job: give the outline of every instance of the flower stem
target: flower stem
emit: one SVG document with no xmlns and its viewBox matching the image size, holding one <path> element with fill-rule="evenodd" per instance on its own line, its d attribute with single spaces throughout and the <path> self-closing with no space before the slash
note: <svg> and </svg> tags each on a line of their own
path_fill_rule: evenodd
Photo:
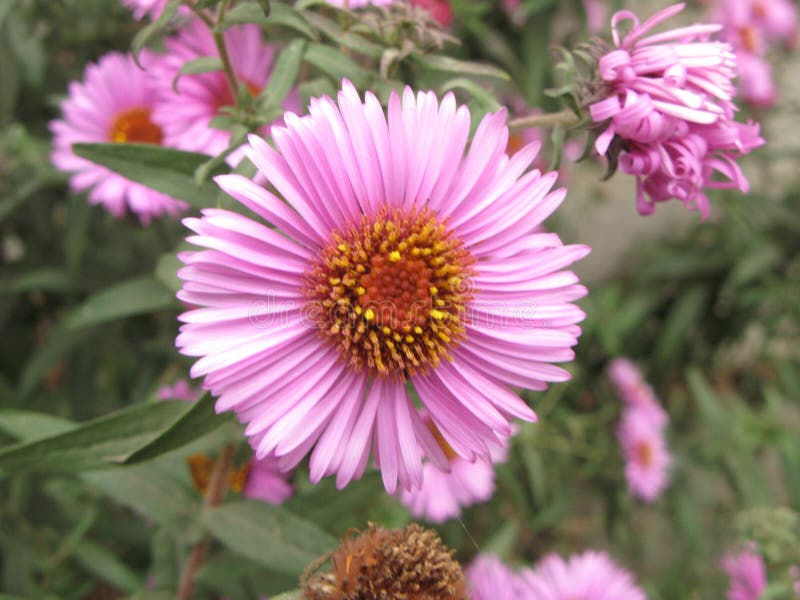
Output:
<svg viewBox="0 0 800 600">
<path fill-rule="evenodd" d="M 223 68 L 228 85 L 234 98 L 237 98 L 238 84 L 237 78 L 231 62 L 224 37 L 224 33 L 212 30 L 213 36 Z M 216 23 L 218 25 L 223 22 L 225 13 L 230 0 L 221 0 L 217 10 Z"/>
<path fill-rule="evenodd" d="M 214 464 L 206 494 L 204 508 L 213 508 L 219 504 L 224 494 L 227 480 L 227 476 L 232 464 L 235 450 L 234 444 L 226 444 Z M 180 579 L 177 597 L 181 600 L 191 600 L 194 578 L 195 574 L 204 561 L 210 542 L 209 537 L 205 537 L 195 544 L 185 566 Z"/>
<path fill-rule="evenodd" d="M 560 126 L 569 127 L 577 124 L 579 120 L 576 114 L 568 108 L 556 113 L 538 114 L 530 115 L 511 120 L 508 125 L 510 129 L 523 129 L 535 127 L 556 127 Z"/>
</svg>

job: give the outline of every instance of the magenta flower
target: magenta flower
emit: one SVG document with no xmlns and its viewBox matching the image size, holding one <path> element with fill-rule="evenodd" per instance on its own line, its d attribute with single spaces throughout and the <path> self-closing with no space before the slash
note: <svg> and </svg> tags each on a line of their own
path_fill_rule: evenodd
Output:
<svg viewBox="0 0 800 600">
<path fill-rule="evenodd" d="M 618 436 L 625 461 L 625 474 L 629 493 L 646 502 L 652 502 L 658 499 L 669 484 L 669 469 L 672 463 L 672 459 L 666 444 L 663 427 L 652 419 L 653 412 L 633 406 L 624 411 L 618 430 Z"/>
<path fill-rule="evenodd" d="M 759 554 L 744 551 L 737 554 L 730 554 L 723 559 L 721 566 L 730 579 L 730 585 L 726 595 L 727 600 L 758 600 L 767 586 L 766 568 L 763 560 Z"/>
<path fill-rule="evenodd" d="M 51 157 L 52 163 L 60 170 L 71 173 L 70 186 L 74 192 L 88 191 L 91 204 L 102 204 L 113 216 L 122 217 L 128 211 L 135 213 L 143 224 L 148 224 L 152 217 L 166 214 L 176 215 L 188 208 L 186 204 L 128 179 L 92 162 L 74 155 L 71 144 L 82 142 L 147 143 L 159 145 L 163 143 L 162 129 L 150 118 L 156 97 L 149 85 L 146 73 L 136 65 L 130 55 L 113 52 L 86 66 L 83 82 L 70 82 L 68 98 L 61 103 L 62 119 L 51 122 L 50 127 L 54 135 L 54 150 Z M 152 55 L 144 51 L 140 58 L 144 65 L 152 64 Z"/>
<path fill-rule="evenodd" d="M 339 488 L 365 472 L 372 447 L 388 493 L 422 485 L 422 454 L 446 470 L 446 457 L 409 396 L 409 385 L 447 444 L 464 460 L 490 459 L 490 450 L 511 433 L 510 418 L 535 420 L 535 414 L 510 388 L 546 389 L 546 382 L 567 380 L 570 373 L 550 363 L 572 360 L 583 312 L 571 303 L 587 291 L 566 267 L 589 252 L 586 246 L 564 246 L 555 234 L 535 233 L 538 226 L 563 201 L 565 190 L 550 191 L 556 176 L 527 170 L 539 147 L 531 144 L 509 158 L 505 153 L 508 135 L 505 110 L 484 117 L 469 145 L 470 113 L 449 94 L 440 102 L 433 92 L 390 96 L 387 116 L 373 93 L 363 100 L 346 80 L 337 102 L 327 97 L 312 100 L 308 116 L 284 115 L 286 125 L 271 128 L 275 148 L 253 135 L 246 153 L 279 195 L 235 174 L 216 178 L 220 186 L 259 217 L 259 221 L 230 211 L 210 209 L 183 222 L 197 234 L 187 239 L 206 250 L 181 253 L 183 287 L 177 297 L 200 308 L 184 313 L 177 344 L 183 354 L 200 357 L 191 370 L 218 398 L 217 411 L 235 410 L 258 457 L 276 454 L 283 470 L 292 468 L 309 452 L 311 481 L 336 473 Z"/>
<path fill-rule="evenodd" d="M 192 388 L 185 379 L 180 379 L 170 386 L 162 386 L 157 392 L 157 398 L 161 400 L 178 400 L 190 402 L 194 402 L 201 396 L 201 391 Z"/>
<path fill-rule="evenodd" d="M 132 10 L 135 19 L 142 20 L 147 14 L 154 20 L 160 16 L 164 9 L 168 0 L 122 0 L 123 5 Z"/>
<path fill-rule="evenodd" d="M 614 48 L 599 60 L 599 72 L 609 91 L 606 97 L 589 106 L 592 119 L 606 128 L 595 143 L 599 155 L 606 155 L 614 139 L 620 142 L 623 153 L 619 158 L 620 170 L 637 177 L 637 208 L 641 214 L 651 214 L 656 203 L 676 198 L 691 210 L 698 210 L 705 219 L 710 211 L 705 188 L 737 188 L 744 192 L 749 190 L 748 182 L 735 162 L 738 157 L 763 144 L 758 134 L 758 126 L 750 123 L 744 126 L 733 122 L 735 88 L 732 80 L 736 73 L 736 57 L 730 45 L 719 41 L 710 41 L 708 37 L 722 28 L 718 24 L 700 24 L 649 35 L 651 30 L 683 9 L 684 4 L 677 4 L 661 11 L 643 23 L 631 11 L 618 11 L 612 18 Z M 755 131 L 747 140 L 735 138 L 722 147 L 716 143 L 721 131 L 739 133 L 742 126 Z M 617 27 L 624 21 L 632 21 L 633 27 L 627 35 L 621 36 Z"/>
<path fill-rule="evenodd" d="M 651 386 L 647 384 L 638 368 L 628 358 L 616 358 L 608 366 L 608 376 L 628 408 L 636 408 L 649 414 L 650 419 L 657 427 L 664 427 L 668 421 L 668 415 L 661 406 Z"/>
<path fill-rule="evenodd" d="M 724 26 L 723 36 L 738 50 L 744 50 L 749 53 L 762 54 L 766 49 L 767 43 L 781 43 L 794 46 L 797 36 L 797 8 L 795 3 L 790 0 L 718 0 L 712 17 Z"/>
<path fill-rule="evenodd" d="M 457 455 L 430 421 L 423 417 L 448 461 L 448 470 L 444 471 L 434 463 L 429 461 L 423 462 L 423 478 L 421 487 L 401 491 L 400 499 L 415 518 L 440 523 L 460 515 L 463 508 L 489 500 L 495 491 L 495 475 L 493 463 L 506 462 L 508 445 L 490 447 L 491 462 L 478 457 L 472 463 Z"/>
<path fill-rule="evenodd" d="M 200 19 L 193 19 L 174 36 L 166 40 L 167 54 L 160 59 L 153 70 L 153 80 L 158 93 L 158 101 L 153 114 L 153 119 L 163 127 L 165 143 L 181 149 L 215 155 L 221 153 L 230 145 L 230 131 L 211 127 L 211 120 L 220 114 L 220 108 L 235 106 L 235 98 L 223 72 L 219 71 L 181 76 L 174 87 L 173 82 L 185 63 L 203 57 L 217 57 L 218 53 L 210 31 Z M 233 26 L 224 33 L 230 59 L 238 81 L 244 84 L 253 96 L 259 95 L 269 80 L 277 50 L 276 45 L 264 43 L 261 29 L 256 25 Z M 289 95 L 284 103 L 285 109 L 294 110 L 297 106 L 297 97 L 294 93 Z M 242 152 L 236 152 L 228 160 L 235 165 L 242 157 Z"/>
<path fill-rule="evenodd" d="M 771 64 L 764 59 L 755 55 L 742 52 L 737 55 L 738 61 L 739 89 L 743 99 L 747 104 L 759 108 L 768 108 L 774 105 L 777 100 L 778 92 L 772 73 Z"/>
<path fill-rule="evenodd" d="M 444 27 L 449 27 L 453 20 L 453 11 L 448 0 L 410 0 L 410 5 L 420 7 L 428 11 L 432 18 Z"/>
<path fill-rule="evenodd" d="M 249 470 L 243 492 L 245 497 L 253 499 L 259 499 L 276 505 L 281 504 L 293 494 L 293 488 L 287 480 L 288 475 L 280 471 L 277 458 L 271 456 L 260 459 L 254 459 L 250 462 Z"/>
<path fill-rule="evenodd" d="M 617 565 L 605 552 L 587 551 L 578 555 L 573 555 L 565 560 L 554 554 L 548 555 L 538 562 L 533 569 L 522 569 L 521 576 L 528 595 L 519 597 L 540 600 L 646 600 L 645 594 L 636 584 L 631 574 Z"/>
<path fill-rule="evenodd" d="M 530 598 L 530 595 L 526 595 L 519 577 L 495 556 L 486 554 L 478 554 L 465 570 L 471 600 L 521 600 Z"/>
</svg>

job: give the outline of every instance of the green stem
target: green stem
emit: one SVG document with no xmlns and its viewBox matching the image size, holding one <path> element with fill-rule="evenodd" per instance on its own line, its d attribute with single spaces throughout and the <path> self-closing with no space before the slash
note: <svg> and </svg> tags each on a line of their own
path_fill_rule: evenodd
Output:
<svg viewBox="0 0 800 600">
<path fill-rule="evenodd" d="M 235 451 L 234 444 L 226 444 L 214 464 L 206 494 L 204 509 L 215 507 L 219 504 L 225 492 L 228 473 L 232 464 Z M 204 537 L 194 546 L 181 575 L 177 596 L 179 600 L 191 600 L 194 578 L 195 574 L 204 561 L 210 542 L 209 537 Z"/>
<path fill-rule="evenodd" d="M 215 18 L 209 15 L 206 11 L 197 9 L 194 3 L 189 4 L 197 16 L 204 22 L 211 32 L 218 54 L 223 66 L 223 71 L 226 81 L 234 99 L 237 99 L 238 85 L 238 81 L 230 59 L 223 32 L 216 31 L 216 26 L 223 22 L 225 13 L 228 7 L 229 0 L 222 0 L 219 4 Z"/>
<path fill-rule="evenodd" d="M 573 126 L 579 122 L 578 116 L 570 109 L 565 109 L 556 113 L 539 114 L 531 115 L 511 120 L 508 125 L 510 129 L 524 129 L 536 127 L 549 127 L 551 128 L 560 126 L 567 127 Z"/>
</svg>

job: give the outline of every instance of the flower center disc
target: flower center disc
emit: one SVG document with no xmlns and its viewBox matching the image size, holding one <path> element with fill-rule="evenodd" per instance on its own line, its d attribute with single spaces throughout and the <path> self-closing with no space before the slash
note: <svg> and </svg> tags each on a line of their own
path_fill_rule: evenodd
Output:
<svg viewBox="0 0 800 600">
<path fill-rule="evenodd" d="M 331 242 L 309 271 L 308 295 L 314 306 L 315 321 L 324 335 L 336 346 L 350 366 L 359 371 L 368 370 L 379 376 L 399 375 L 405 377 L 435 367 L 441 358 L 449 358 L 447 348 L 463 339 L 465 306 L 472 297 L 469 291 L 474 259 L 459 240 L 428 209 L 418 210 L 381 209 L 374 217 L 362 217 L 360 224 L 333 234 Z"/>
<path fill-rule="evenodd" d="M 112 142 L 119 143 L 142 143 L 161 144 L 162 138 L 162 129 L 150 120 L 150 109 L 146 108 L 133 108 L 120 112 L 114 120 L 110 129 L 110 138 Z"/>
<path fill-rule="evenodd" d="M 653 463 L 653 451 L 649 443 L 643 441 L 636 444 L 634 452 L 635 450 L 636 461 L 644 467 L 650 467 Z"/>
</svg>

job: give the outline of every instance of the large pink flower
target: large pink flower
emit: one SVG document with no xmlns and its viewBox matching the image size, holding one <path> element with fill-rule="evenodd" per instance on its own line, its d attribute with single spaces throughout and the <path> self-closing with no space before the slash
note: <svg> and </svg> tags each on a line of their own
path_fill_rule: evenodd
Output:
<svg viewBox="0 0 800 600">
<path fill-rule="evenodd" d="M 478 554 L 464 571 L 468 582 L 471 600 L 518 600 L 529 599 L 530 595 L 523 589 L 521 580 L 509 567 L 504 564 L 495 556 L 487 554 Z"/>
<path fill-rule="evenodd" d="M 727 600 L 758 600 L 767 586 L 766 569 L 763 559 L 756 553 L 743 551 L 737 554 L 732 554 L 725 557 L 722 562 L 722 567 L 730 579 L 730 585 L 726 595 Z"/>
<path fill-rule="evenodd" d="M 624 412 L 617 432 L 626 464 L 625 473 L 629 491 L 635 496 L 646 502 L 652 502 L 659 498 L 670 482 L 669 471 L 672 461 L 664 435 L 663 426 L 652 419 L 653 411 L 638 407 L 629 407 Z"/>
<path fill-rule="evenodd" d="M 68 98 L 61 103 L 62 119 L 51 122 L 50 127 L 54 135 L 52 161 L 57 168 L 71 174 L 70 186 L 74 192 L 89 191 L 89 201 L 94 204 L 101 204 L 116 217 L 121 217 L 128 211 L 135 213 L 145 225 L 154 217 L 165 213 L 176 215 L 188 208 L 186 204 L 130 180 L 73 153 L 72 144 L 81 142 L 148 143 L 160 145 L 164 143 L 162 130 L 151 118 L 155 97 L 144 70 L 137 66 L 130 55 L 113 52 L 86 66 L 83 82 L 70 82 Z M 143 51 L 140 61 L 147 66 L 152 64 L 152 55 Z"/>
<path fill-rule="evenodd" d="M 507 457 L 507 440 L 503 446 L 490 446 L 491 462 L 479 457 L 474 462 L 470 462 L 457 455 L 442 437 L 432 424 L 428 421 L 429 427 L 448 461 L 449 470 L 444 471 L 432 461 L 426 461 L 423 465 L 423 479 L 421 487 L 408 490 L 402 490 L 400 499 L 415 518 L 438 523 L 460 516 L 463 508 L 489 500 L 495 489 L 495 474 L 493 463 L 504 462 Z"/>
<path fill-rule="evenodd" d="M 645 594 L 636 584 L 631 574 L 620 567 L 604 552 L 587 551 L 578 555 L 573 555 L 566 560 L 557 555 L 548 555 L 536 564 L 533 569 L 524 569 L 520 575 L 528 590 L 519 598 L 529 598 L 537 600 L 646 600 Z"/>
<path fill-rule="evenodd" d="M 235 106 L 235 98 L 223 72 L 219 71 L 180 76 L 176 85 L 172 85 L 186 62 L 203 57 L 217 57 L 218 53 L 212 36 L 206 25 L 199 19 L 193 19 L 174 36 L 166 40 L 167 54 L 160 59 L 153 70 L 153 78 L 158 94 L 158 101 L 152 118 L 163 127 L 165 143 L 181 149 L 217 155 L 229 146 L 231 136 L 229 131 L 211 127 L 211 121 L 220 114 L 220 108 Z M 224 33 L 230 60 L 237 78 L 254 96 L 261 92 L 270 78 L 277 47 L 264 41 L 261 29 L 255 25 L 233 26 Z M 297 106 L 297 96 L 293 92 L 284 102 L 284 107 L 293 111 Z M 241 152 L 233 154 L 229 162 L 236 163 L 243 156 Z"/>
<path fill-rule="evenodd" d="M 652 214 L 655 203 L 675 198 L 692 210 L 698 210 L 703 218 L 708 216 L 710 208 L 705 188 L 737 188 L 746 193 L 750 188 L 735 160 L 763 143 L 756 125 L 735 123 L 733 98 L 736 90 L 732 80 L 736 74 L 736 57 L 730 45 L 724 42 L 708 40 L 709 36 L 722 28 L 719 24 L 700 24 L 650 35 L 651 30 L 683 9 L 684 4 L 677 4 L 661 11 L 643 23 L 630 11 L 618 11 L 612 18 L 614 48 L 600 59 L 598 69 L 608 91 L 607 97 L 590 105 L 592 119 L 606 128 L 595 143 L 598 153 L 605 156 L 615 139 L 624 152 L 619 158 L 620 170 L 637 177 L 637 208 L 641 214 Z M 621 35 L 618 28 L 625 21 L 633 22 L 628 35 Z M 729 143 L 720 146 L 718 139 L 724 135 Z"/>
<path fill-rule="evenodd" d="M 246 153 L 279 195 L 235 174 L 216 178 L 220 186 L 272 227 L 237 213 L 212 208 L 184 223 L 197 234 L 188 240 L 206 250 L 183 253 L 181 300 L 201 308 L 184 313 L 177 345 L 184 354 L 200 357 L 191 370 L 218 397 L 217 410 L 236 410 L 259 457 L 275 454 L 285 470 L 294 467 L 309 451 L 311 480 L 335 473 L 340 487 L 364 473 L 372 447 L 388 493 L 422 485 L 422 455 L 447 469 L 447 460 L 409 395 L 410 386 L 447 444 L 464 460 L 490 459 L 490 449 L 511 433 L 510 418 L 536 420 L 533 412 L 510 388 L 545 389 L 548 381 L 566 381 L 570 373 L 550 363 L 572 360 L 583 312 L 572 303 L 587 291 L 566 267 L 589 252 L 586 246 L 564 246 L 555 234 L 536 232 L 541 222 L 561 204 L 566 190 L 550 191 L 556 176 L 528 170 L 539 145 L 528 145 L 510 158 L 505 153 L 508 135 L 505 110 L 484 117 L 469 145 L 470 113 L 449 94 L 440 102 L 433 92 L 390 96 L 388 116 L 371 92 L 364 101 L 346 80 L 337 102 L 327 97 L 312 100 L 309 116 L 284 115 L 286 125 L 271 128 L 275 148 L 253 135 Z"/>
</svg>

